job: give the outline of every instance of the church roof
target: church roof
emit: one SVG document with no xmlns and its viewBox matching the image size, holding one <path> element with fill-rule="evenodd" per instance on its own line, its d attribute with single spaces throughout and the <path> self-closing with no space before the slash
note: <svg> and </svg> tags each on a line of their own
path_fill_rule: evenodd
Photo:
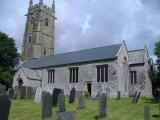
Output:
<svg viewBox="0 0 160 120">
<path fill-rule="evenodd" d="M 115 59 L 117 58 L 116 54 L 117 54 L 122 44 L 117 44 L 115 45 L 106 46 L 102 47 L 94 48 L 78 51 L 71 52 L 59 54 L 54 54 L 56 55 L 49 56 L 38 58 L 31 58 L 26 61 L 22 64 L 22 67 L 27 68 L 31 68 L 35 69 L 48 67 L 53 66 L 67 65 L 72 64 L 88 62 L 104 60 Z"/>
</svg>

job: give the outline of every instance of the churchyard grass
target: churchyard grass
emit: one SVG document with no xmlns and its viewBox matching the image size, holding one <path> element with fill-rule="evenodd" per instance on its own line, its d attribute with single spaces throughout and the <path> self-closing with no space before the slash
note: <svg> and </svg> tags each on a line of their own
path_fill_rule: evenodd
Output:
<svg viewBox="0 0 160 120">
<path fill-rule="evenodd" d="M 160 120 L 160 117 L 157 117 L 159 111 L 158 110 L 158 104 L 156 103 L 151 99 L 141 98 L 137 104 L 132 104 L 132 100 L 131 98 L 128 98 L 124 99 L 119 99 L 121 100 L 113 99 L 109 99 L 108 101 L 107 116 L 106 120 L 143 120 L 144 112 L 144 105 L 146 104 L 150 104 L 151 112 L 151 120 Z M 41 120 L 41 105 L 39 102 L 38 104 L 33 102 L 33 100 L 12 100 L 11 110 L 10 113 L 9 120 Z M 77 109 L 78 107 L 78 102 L 76 98 L 75 103 L 69 104 L 68 103 L 68 97 L 66 97 L 66 107 L 67 111 L 76 111 L 77 120 L 96 120 L 98 113 L 98 100 L 86 99 L 85 100 L 85 109 Z M 58 107 L 54 108 L 53 109 L 53 120 L 55 120 L 55 114 L 57 110 L 58 112 Z"/>
</svg>

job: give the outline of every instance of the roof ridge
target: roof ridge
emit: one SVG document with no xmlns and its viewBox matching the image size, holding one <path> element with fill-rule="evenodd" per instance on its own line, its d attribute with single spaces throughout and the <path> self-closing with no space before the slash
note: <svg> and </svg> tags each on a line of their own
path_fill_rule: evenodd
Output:
<svg viewBox="0 0 160 120">
<path fill-rule="evenodd" d="M 69 52 L 61 53 L 53 55 L 52 56 L 63 54 L 66 54 L 71 53 L 84 51 L 89 50 L 101 48 L 113 46 L 121 45 L 123 44 L 112 44 L 114 45 L 103 46 L 99 47 L 95 47 L 86 49 L 73 51 Z"/>
</svg>

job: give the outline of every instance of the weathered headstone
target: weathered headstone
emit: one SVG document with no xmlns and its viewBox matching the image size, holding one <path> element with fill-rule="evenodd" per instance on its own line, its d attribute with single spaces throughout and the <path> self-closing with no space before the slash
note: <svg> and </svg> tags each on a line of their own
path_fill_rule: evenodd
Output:
<svg viewBox="0 0 160 120">
<path fill-rule="evenodd" d="M 20 90 L 20 99 L 25 99 L 26 97 L 26 86 L 22 86 L 18 89 Z"/>
<path fill-rule="evenodd" d="M 121 95 L 121 91 L 118 91 L 117 98 L 118 99 L 120 99 Z"/>
<path fill-rule="evenodd" d="M 41 94 L 43 94 L 42 99 L 42 119 L 45 119 L 53 117 L 52 116 L 52 95 L 51 97 L 50 93 L 42 91 L 44 92 Z"/>
<path fill-rule="evenodd" d="M 141 93 L 142 92 L 139 92 L 136 98 L 135 104 L 136 103 L 138 103 Z"/>
<path fill-rule="evenodd" d="M 106 94 L 102 94 L 100 98 L 99 99 L 99 119 L 107 117 L 106 116 L 106 115 L 107 109 L 106 111 L 107 107 L 107 98 Z"/>
<path fill-rule="evenodd" d="M 137 91 L 136 91 L 133 97 L 132 105 L 133 104 L 134 104 L 136 100 L 137 95 Z"/>
<path fill-rule="evenodd" d="M 107 98 L 111 97 L 110 96 L 110 89 L 108 88 L 107 87 L 106 92 Z"/>
<path fill-rule="evenodd" d="M 64 91 L 62 90 L 58 97 L 58 102 L 59 112 L 66 112 L 65 101 Z"/>
<path fill-rule="evenodd" d="M 53 103 L 53 107 L 57 106 L 58 98 L 59 94 L 61 93 L 62 89 L 56 88 L 54 88 L 52 96 Z"/>
<path fill-rule="evenodd" d="M 41 102 L 42 90 L 42 89 L 43 88 L 39 87 L 36 89 L 34 101 L 36 103 Z"/>
<path fill-rule="evenodd" d="M 76 113 L 73 111 L 69 111 L 71 112 L 67 112 L 57 113 L 57 120 L 76 120 Z"/>
<path fill-rule="evenodd" d="M 14 88 L 14 99 L 15 99 L 20 96 L 20 90 L 18 86 L 17 86 L 15 87 Z"/>
<path fill-rule="evenodd" d="M 0 95 L 6 95 L 6 87 L 4 85 L 0 84 Z"/>
<path fill-rule="evenodd" d="M 26 98 L 28 99 L 32 99 L 34 96 L 34 89 L 31 87 L 26 87 Z"/>
<path fill-rule="evenodd" d="M 80 92 L 78 95 L 78 109 L 82 109 L 85 108 L 85 98 L 83 94 L 83 92 Z"/>
<path fill-rule="evenodd" d="M 9 99 L 13 99 L 14 97 L 14 89 L 9 89 L 8 91 Z"/>
<path fill-rule="evenodd" d="M 10 111 L 11 102 L 8 97 L 9 96 L 3 95 L 1 96 L 0 97 L 0 120 L 8 120 L 9 113 Z"/>
<path fill-rule="evenodd" d="M 150 105 L 145 105 L 144 108 L 144 120 L 150 120 Z"/>
<path fill-rule="evenodd" d="M 74 103 L 76 94 L 76 89 L 74 88 L 72 88 L 71 92 L 70 90 L 69 103 Z"/>
</svg>

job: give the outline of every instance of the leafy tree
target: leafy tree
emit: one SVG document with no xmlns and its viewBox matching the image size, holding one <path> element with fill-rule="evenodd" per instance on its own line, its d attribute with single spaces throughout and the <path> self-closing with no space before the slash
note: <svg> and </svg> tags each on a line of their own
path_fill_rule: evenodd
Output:
<svg viewBox="0 0 160 120">
<path fill-rule="evenodd" d="M 15 69 L 19 62 L 19 55 L 17 51 L 17 48 L 15 46 L 15 40 L 14 42 L 13 38 L 7 37 L 9 36 L 4 33 L 0 32 L 0 83 L 1 83 L 7 86 L 8 87 L 12 84 L 13 76 L 15 72 Z"/>
<path fill-rule="evenodd" d="M 157 57 L 156 64 L 157 62 L 157 77 L 156 75 L 157 79 L 157 81 L 160 85 L 160 41 L 159 41 L 155 43 L 155 54 Z"/>
</svg>

